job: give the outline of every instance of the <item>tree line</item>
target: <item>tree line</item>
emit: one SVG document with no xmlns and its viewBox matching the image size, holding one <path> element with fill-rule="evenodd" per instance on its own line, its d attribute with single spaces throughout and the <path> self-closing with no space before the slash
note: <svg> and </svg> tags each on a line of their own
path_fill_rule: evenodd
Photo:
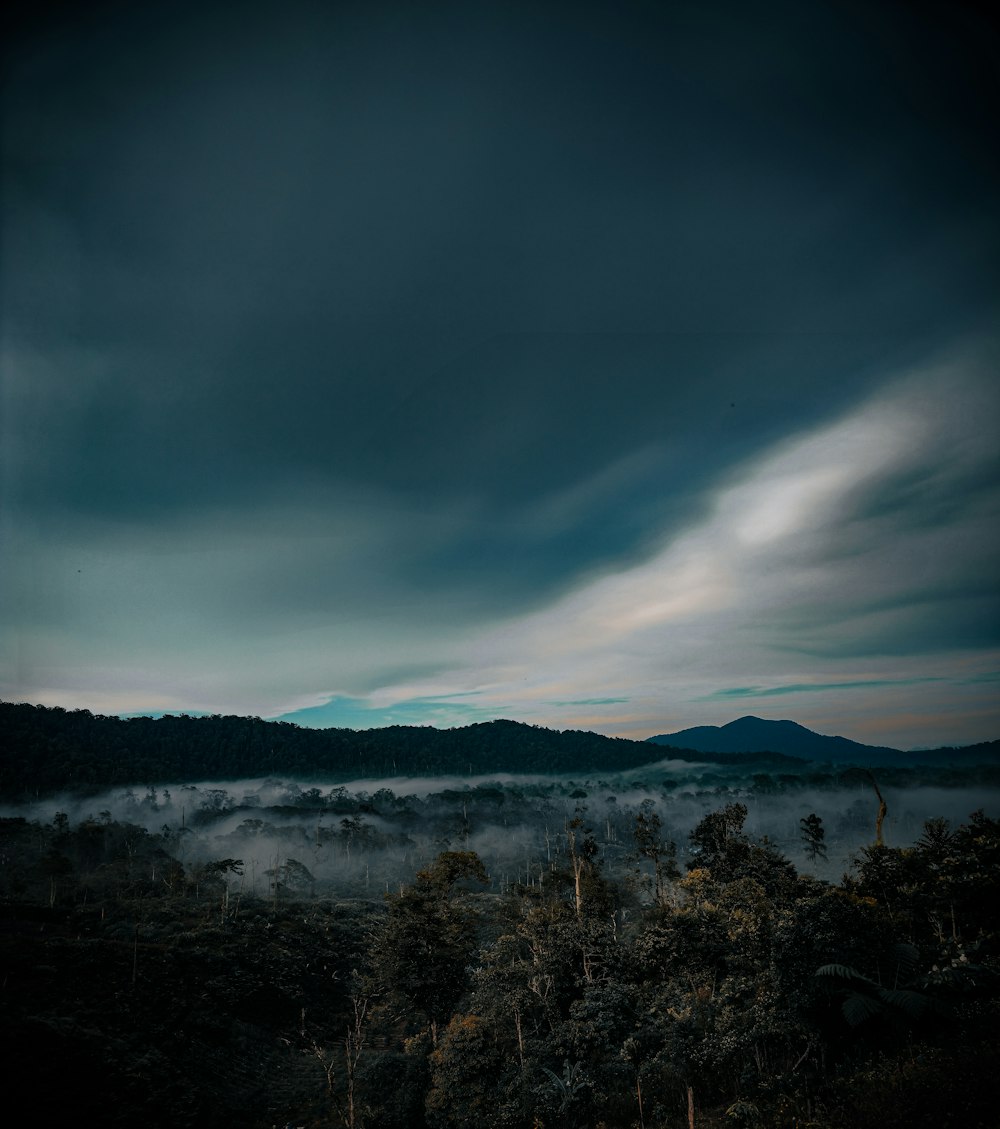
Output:
<svg viewBox="0 0 1000 1129">
<path fill-rule="evenodd" d="M 15 799 L 67 789 L 87 793 L 111 786 L 208 779 L 237 779 L 274 774 L 317 775 L 338 779 L 448 774 L 613 772 L 637 768 L 668 756 L 722 764 L 800 764 L 796 759 L 775 754 L 717 754 L 691 753 L 583 731 L 558 731 L 502 719 L 442 731 L 429 726 L 394 726 L 368 730 L 304 728 L 289 722 L 264 721 L 256 717 L 175 715 L 123 718 L 20 703 L 0 703 L 0 736 L 5 754 L 0 762 L 0 797 Z"/>
</svg>

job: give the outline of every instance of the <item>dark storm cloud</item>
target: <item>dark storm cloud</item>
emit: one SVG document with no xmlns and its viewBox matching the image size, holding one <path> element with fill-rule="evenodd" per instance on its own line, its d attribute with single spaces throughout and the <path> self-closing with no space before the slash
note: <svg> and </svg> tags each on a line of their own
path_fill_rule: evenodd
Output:
<svg viewBox="0 0 1000 1129">
<path fill-rule="evenodd" d="M 176 606 L 169 633 L 195 655 L 196 627 L 232 638 L 329 627 L 346 658 L 305 695 L 360 694 L 406 671 L 446 669 L 437 634 L 537 608 L 595 574 L 636 565 L 710 517 L 724 484 L 772 447 L 844 416 L 891 377 L 982 334 L 997 306 L 997 171 L 989 106 L 997 104 L 994 29 L 951 6 L 633 4 L 624 6 L 311 4 L 105 5 L 31 10 L 32 23 L 6 37 L 3 142 L 4 501 L 19 581 L 4 599 L 13 622 L 110 632 L 94 593 L 119 590 L 118 625 Z M 916 614 L 888 607 L 880 584 L 862 578 L 852 603 L 790 609 L 760 629 L 778 644 L 848 650 L 857 623 L 859 653 L 930 641 L 952 621 L 955 639 L 979 646 L 995 621 L 981 591 L 996 541 L 980 542 L 937 598 L 942 576 L 906 588 Z M 863 482 L 822 553 L 862 559 L 884 541 L 978 521 L 994 505 L 995 464 L 957 444 Z M 397 656 L 388 625 L 406 621 L 413 636 Z M 365 617 L 378 627 L 348 678 Z M 587 687 L 558 700 L 615 703 Z"/>
<path fill-rule="evenodd" d="M 938 461 L 898 468 L 871 485 L 857 509 L 856 520 L 862 523 L 880 523 L 890 526 L 900 523 L 908 527 L 936 528 L 984 512 L 991 512 L 1000 475 L 1000 456 L 989 453 L 974 462 L 964 458 L 961 449 L 940 451 Z"/>
<path fill-rule="evenodd" d="M 977 69 L 939 49 L 938 34 L 914 16 L 884 27 L 878 16 L 778 6 L 752 18 L 731 9 L 632 10 L 617 18 L 600 7 L 520 13 L 488 7 L 434 14 L 417 9 L 255 5 L 235 24 L 226 7 L 95 19 L 75 41 L 19 61 L 7 131 L 11 244 L 20 284 L 5 295 L 12 332 L 32 340 L 40 331 L 99 355 L 100 376 L 77 413 L 47 409 L 66 462 L 39 483 L 38 494 L 97 509 L 185 506 L 255 490 L 262 479 L 311 473 L 407 490 L 463 492 L 498 508 L 564 485 L 650 441 L 672 445 L 670 473 L 697 486 L 706 427 L 717 463 L 840 405 L 886 364 L 974 319 L 996 232 L 982 181 L 989 159 L 978 145 Z M 33 238 L 55 220 L 66 230 L 64 253 Z M 930 95 L 917 58 L 933 49 L 939 79 Z M 75 302 L 62 300 L 51 279 L 75 275 Z M 99 456 L 114 437 L 114 467 Z M 788 344 L 787 333 L 827 334 Z M 717 339 L 718 331 L 766 334 Z"/>
<path fill-rule="evenodd" d="M 774 646 L 804 655 L 840 657 L 943 655 L 965 651 L 985 650 L 996 646 L 1000 628 L 1000 599 L 992 587 L 978 591 L 924 592 L 861 607 L 827 609 L 824 615 L 812 615 L 799 609 L 794 624 L 780 625 L 780 616 L 776 618 L 780 634 Z"/>
</svg>

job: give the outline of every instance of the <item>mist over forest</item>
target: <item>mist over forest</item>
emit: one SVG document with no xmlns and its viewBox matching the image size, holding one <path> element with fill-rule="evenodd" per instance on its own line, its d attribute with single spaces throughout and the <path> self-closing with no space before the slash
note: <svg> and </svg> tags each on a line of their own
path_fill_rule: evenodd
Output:
<svg viewBox="0 0 1000 1129">
<path fill-rule="evenodd" d="M 697 866 L 697 853 L 688 843 L 692 831 L 708 814 L 733 803 L 745 806 L 744 833 L 782 853 L 799 870 L 834 883 L 851 870 L 859 851 L 875 841 L 903 850 L 918 841 L 930 819 L 959 824 L 976 811 L 1000 815 L 1000 769 L 996 741 L 965 749 L 903 753 L 823 737 L 792 723 L 745 718 L 719 731 L 731 743 L 745 732 L 749 751 L 725 752 L 671 748 L 659 738 L 638 742 L 500 721 L 447 730 L 399 726 L 378 730 L 312 730 L 256 718 L 175 716 L 122 718 L 0 702 L 0 729 L 7 749 L 0 777 L 0 818 L 83 829 L 116 824 L 139 829 L 183 867 L 203 868 L 222 858 L 239 862 L 223 876 L 234 892 L 250 898 L 280 895 L 284 873 L 287 895 L 378 900 L 448 851 L 474 852 L 484 863 L 488 890 L 501 894 L 518 885 L 541 888 L 566 842 L 567 825 L 583 820 L 593 835 L 596 860 L 610 881 L 634 881 L 641 872 L 634 841 L 637 820 L 654 818 L 682 864 Z M 266 771 L 252 776 L 183 777 L 201 763 L 226 768 L 256 764 Z M 796 748 L 819 750 L 814 760 L 761 749 L 764 742 L 790 738 Z M 803 837 L 803 822 L 812 817 L 823 825 L 823 852 L 811 851 Z M 840 744 L 858 763 L 825 763 L 818 758 Z M 364 776 L 350 770 L 373 765 L 379 770 Z M 111 777 L 125 781 L 120 787 L 100 787 Z M 576 761 L 575 771 L 551 770 Z"/>
<path fill-rule="evenodd" d="M 565 837 L 565 825 L 577 815 L 593 826 L 605 874 L 620 879 L 634 867 L 632 836 L 637 816 L 657 814 L 665 836 L 678 844 L 681 859 L 691 858 L 685 847 L 690 830 L 708 813 L 734 801 L 747 805 L 746 832 L 770 842 L 802 870 L 834 882 L 848 870 L 855 853 L 873 840 L 879 801 L 865 769 L 775 774 L 665 760 L 650 766 L 651 771 L 596 776 L 530 775 L 364 779 L 330 785 L 329 781 L 265 779 L 213 781 L 112 790 L 87 797 L 66 793 L 31 803 L 0 806 L 0 817 L 16 816 L 49 824 L 62 812 L 72 826 L 111 821 L 140 827 L 160 840 L 186 865 L 201 865 L 218 858 L 239 857 L 245 874 L 230 881 L 249 896 L 265 896 L 274 886 L 266 875 L 291 858 L 308 870 L 308 890 L 314 896 L 374 898 L 408 880 L 444 850 L 474 850 L 487 867 L 490 889 L 501 892 L 512 883 L 541 881 Z M 1000 815 L 1000 767 L 982 766 L 973 780 L 941 782 L 954 774 L 925 769 L 900 784 L 876 783 L 887 804 L 883 838 L 892 847 L 910 847 L 920 836 L 927 820 L 940 817 L 959 824 L 976 810 Z M 814 812 L 824 821 L 826 858 L 805 861 L 800 821 Z"/>
</svg>

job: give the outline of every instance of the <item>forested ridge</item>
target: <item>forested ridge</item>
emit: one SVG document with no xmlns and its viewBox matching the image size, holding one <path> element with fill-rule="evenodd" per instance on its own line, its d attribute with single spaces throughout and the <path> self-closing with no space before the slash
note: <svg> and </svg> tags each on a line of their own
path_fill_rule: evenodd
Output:
<svg viewBox="0 0 1000 1129">
<path fill-rule="evenodd" d="M 561 732 L 502 719 L 443 731 L 429 726 L 396 726 L 366 730 L 305 728 L 288 722 L 265 721 L 255 717 L 167 715 L 156 719 L 145 717 L 124 718 L 26 704 L 0 703 L 0 795 L 7 798 L 67 789 L 79 791 L 117 785 L 216 779 L 237 779 L 274 774 L 321 775 L 334 779 L 407 775 L 609 771 L 632 769 L 670 755 L 697 761 L 733 762 L 732 754 L 687 753 L 584 731 Z M 775 764 L 786 758 L 773 754 L 748 758 Z"/>
<path fill-rule="evenodd" d="M 341 779 L 450 774 L 614 772 L 640 768 L 663 758 L 720 764 L 796 765 L 802 759 L 776 752 L 716 753 L 656 745 L 584 731 L 558 731 L 505 719 L 440 730 L 429 726 L 394 726 L 363 730 L 340 728 L 315 729 L 253 717 L 174 715 L 124 718 L 20 703 L 0 703 L 0 798 L 15 799 L 60 791 L 93 792 L 111 786 L 277 775 Z M 973 765 L 998 760 L 1000 741 L 956 750 L 941 750 L 945 761 Z M 932 753 L 900 754 L 899 764 L 936 762 Z"/>
</svg>

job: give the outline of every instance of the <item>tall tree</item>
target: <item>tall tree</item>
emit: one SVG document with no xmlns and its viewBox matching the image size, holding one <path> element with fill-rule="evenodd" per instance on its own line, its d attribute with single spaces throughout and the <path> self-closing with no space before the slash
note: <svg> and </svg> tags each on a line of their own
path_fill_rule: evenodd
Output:
<svg viewBox="0 0 1000 1129">
<path fill-rule="evenodd" d="M 676 844 L 672 841 L 665 841 L 662 836 L 662 822 L 658 813 L 645 803 L 636 817 L 633 833 L 638 858 L 643 859 L 652 864 L 654 899 L 656 905 L 665 905 L 668 899 L 669 882 L 679 877 L 676 861 Z"/>
<path fill-rule="evenodd" d="M 414 883 L 389 900 L 388 915 L 374 939 L 371 962 L 373 982 L 381 992 L 400 1001 L 425 1017 L 432 1043 L 436 1046 L 440 1027 L 447 1023 L 468 985 L 468 967 L 475 949 L 474 918 L 464 905 L 458 887 L 461 882 L 488 883 L 488 879 L 483 863 L 475 852 L 443 852 L 431 866 L 417 873 Z"/>
<path fill-rule="evenodd" d="M 827 849 L 825 843 L 825 829 L 821 818 L 815 813 L 810 813 L 809 815 L 800 819 L 800 833 L 805 855 L 812 863 L 818 859 L 825 860 L 827 856 Z"/>
</svg>

